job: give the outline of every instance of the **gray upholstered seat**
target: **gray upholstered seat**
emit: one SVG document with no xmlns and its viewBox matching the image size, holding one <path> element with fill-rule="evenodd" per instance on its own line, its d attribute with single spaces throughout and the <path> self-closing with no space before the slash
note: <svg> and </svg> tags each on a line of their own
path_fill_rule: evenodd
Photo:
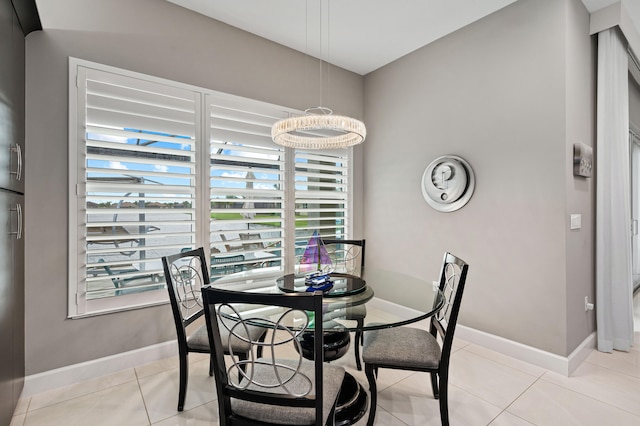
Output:
<svg viewBox="0 0 640 426">
<path fill-rule="evenodd" d="M 315 423 L 315 411 L 313 407 L 294 407 L 284 406 L 275 408 L 271 405 L 257 403 L 231 398 L 231 409 L 238 415 L 249 418 L 256 419 L 269 423 L 292 425 L 310 425 Z M 321 424 L 327 424 L 328 417 L 337 398 L 344 378 L 345 372 L 342 367 L 325 364 L 323 370 L 323 409 L 324 417 Z M 262 383 L 276 383 L 273 368 L 269 365 L 258 365 L 256 369 L 254 379 Z M 300 372 L 308 377 L 313 377 L 314 363 L 303 359 Z M 307 384 L 298 379 L 287 386 L 294 393 L 302 393 Z M 280 362 L 294 367 L 298 360 L 277 360 Z M 260 390 L 261 388 L 250 383 L 248 389 Z M 274 388 L 274 392 L 284 393 L 281 388 Z M 247 385 L 246 379 L 241 385 Z"/>
<path fill-rule="evenodd" d="M 368 331 L 364 333 L 363 362 L 377 364 L 392 364 L 399 367 L 416 368 L 437 368 L 441 355 L 441 349 L 436 340 L 427 330 L 409 327 L 394 328 Z"/>
</svg>

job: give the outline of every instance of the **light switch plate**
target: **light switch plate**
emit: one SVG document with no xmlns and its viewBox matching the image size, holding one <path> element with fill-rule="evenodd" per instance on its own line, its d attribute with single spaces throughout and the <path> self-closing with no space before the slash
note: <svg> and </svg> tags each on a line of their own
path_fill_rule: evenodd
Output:
<svg viewBox="0 0 640 426">
<path fill-rule="evenodd" d="M 581 227 L 581 214 L 571 214 L 570 219 L 570 229 L 580 229 Z"/>
</svg>

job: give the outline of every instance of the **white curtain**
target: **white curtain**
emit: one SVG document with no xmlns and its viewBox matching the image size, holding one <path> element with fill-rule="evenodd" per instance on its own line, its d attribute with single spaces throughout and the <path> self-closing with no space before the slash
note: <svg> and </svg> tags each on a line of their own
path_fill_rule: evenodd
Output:
<svg viewBox="0 0 640 426">
<path fill-rule="evenodd" d="M 598 33 L 597 139 L 596 174 L 597 178 L 596 245 L 596 309 L 598 350 L 608 352 L 615 350 L 629 351 L 633 342 L 633 312 L 632 289 L 630 171 L 629 144 L 628 64 L 626 42 L 616 27 Z"/>
</svg>

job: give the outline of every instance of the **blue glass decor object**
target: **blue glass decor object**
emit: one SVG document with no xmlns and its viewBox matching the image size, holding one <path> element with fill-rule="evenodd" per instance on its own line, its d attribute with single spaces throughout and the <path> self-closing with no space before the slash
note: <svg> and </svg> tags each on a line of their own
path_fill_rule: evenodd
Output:
<svg viewBox="0 0 640 426">
<path fill-rule="evenodd" d="M 328 280 L 321 284 L 312 284 L 307 286 L 306 292 L 311 292 L 320 291 L 325 292 L 330 290 L 333 286 L 333 281 L 329 280 Z"/>
<path fill-rule="evenodd" d="M 316 271 L 305 275 L 305 283 L 308 287 L 306 291 L 309 292 L 317 291 L 317 290 L 325 292 L 329 290 L 333 287 L 333 282 L 330 278 L 329 273 L 325 273 L 321 271 Z"/>
</svg>

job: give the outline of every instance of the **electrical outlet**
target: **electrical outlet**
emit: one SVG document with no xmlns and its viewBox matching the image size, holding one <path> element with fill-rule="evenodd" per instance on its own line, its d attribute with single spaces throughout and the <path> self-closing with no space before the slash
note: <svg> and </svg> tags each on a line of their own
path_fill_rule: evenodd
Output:
<svg viewBox="0 0 640 426">
<path fill-rule="evenodd" d="M 594 308 L 594 304 L 589 302 L 588 297 L 589 296 L 585 296 L 584 302 L 585 304 L 585 312 L 588 311 L 593 310 Z"/>
</svg>

